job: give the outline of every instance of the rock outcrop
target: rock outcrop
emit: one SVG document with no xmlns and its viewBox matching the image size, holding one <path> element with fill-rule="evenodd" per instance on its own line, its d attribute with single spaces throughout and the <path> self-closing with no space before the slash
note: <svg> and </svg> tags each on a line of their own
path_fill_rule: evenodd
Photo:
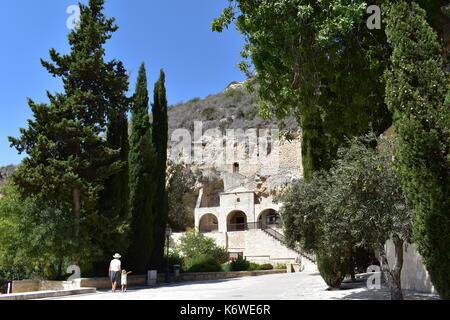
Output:
<svg viewBox="0 0 450 320">
<path fill-rule="evenodd" d="M 14 172 L 15 171 L 17 166 L 11 165 L 7 165 L 9 166 L 0 167 L 0 185 L 1 185 L 5 184 L 7 180 Z"/>
</svg>

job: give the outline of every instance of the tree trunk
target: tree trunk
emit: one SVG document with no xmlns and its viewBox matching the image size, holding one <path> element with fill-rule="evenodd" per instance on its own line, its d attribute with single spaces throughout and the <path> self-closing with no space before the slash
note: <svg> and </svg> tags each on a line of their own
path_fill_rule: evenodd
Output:
<svg viewBox="0 0 450 320">
<path fill-rule="evenodd" d="M 356 282 L 355 269 L 355 261 L 354 256 L 352 250 L 350 253 L 350 268 L 349 272 L 351 277 L 351 281 L 354 282 Z"/>
<path fill-rule="evenodd" d="M 63 264 L 64 262 L 62 258 L 60 258 L 58 262 L 58 266 L 57 277 L 58 280 L 62 280 L 64 279 L 63 268 Z"/>
<path fill-rule="evenodd" d="M 392 274 L 393 276 L 393 286 L 391 286 L 391 299 L 394 300 L 403 300 L 403 294 L 401 288 L 401 273 L 403 265 L 403 246 L 404 242 L 400 239 L 398 237 L 394 237 L 395 253 L 396 260 Z"/>
<path fill-rule="evenodd" d="M 81 210 L 80 198 L 81 198 L 80 194 L 80 190 L 78 188 L 74 188 L 73 191 L 73 200 L 74 220 L 74 233 L 76 238 L 78 239 L 79 235 L 80 222 Z"/>
<path fill-rule="evenodd" d="M 74 263 L 75 265 L 79 265 L 79 261 L 78 257 L 79 251 L 79 238 L 80 228 L 81 206 L 81 193 L 79 188 L 74 188 L 73 191 L 73 199 L 74 221 L 74 232 L 76 247 L 76 257 Z"/>
<path fill-rule="evenodd" d="M 391 300 L 403 300 L 403 295 L 401 287 L 401 273 L 403 265 L 403 247 L 404 241 L 398 237 L 394 235 L 393 239 L 395 250 L 395 261 L 393 269 L 391 270 L 384 249 L 380 254 L 382 261 L 382 269 L 387 283 L 390 289 L 391 296 Z"/>
</svg>

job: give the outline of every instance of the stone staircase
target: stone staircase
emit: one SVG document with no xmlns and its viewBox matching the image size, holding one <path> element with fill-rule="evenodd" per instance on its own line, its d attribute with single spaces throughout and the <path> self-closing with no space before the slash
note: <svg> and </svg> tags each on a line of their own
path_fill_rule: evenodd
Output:
<svg viewBox="0 0 450 320">
<path fill-rule="evenodd" d="M 261 228 L 265 233 L 282 243 L 283 245 L 287 246 L 285 236 L 281 233 L 274 229 L 266 225 L 262 225 Z M 311 262 L 315 264 L 316 264 L 316 259 L 314 255 L 306 253 L 301 249 L 298 247 L 294 247 L 296 248 L 289 248 L 296 252 L 301 256 Z"/>
</svg>

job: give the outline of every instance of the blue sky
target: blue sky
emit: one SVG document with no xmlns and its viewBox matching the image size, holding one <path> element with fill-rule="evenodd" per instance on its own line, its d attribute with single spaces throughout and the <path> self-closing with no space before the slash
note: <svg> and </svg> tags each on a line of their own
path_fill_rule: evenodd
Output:
<svg viewBox="0 0 450 320">
<path fill-rule="evenodd" d="M 146 62 L 150 91 L 157 78 L 160 68 L 165 68 L 167 92 L 169 104 L 174 104 L 196 97 L 203 97 L 221 91 L 232 81 L 241 81 L 246 78 L 235 65 L 240 61 L 239 53 L 243 45 L 243 38 L 233 27 L 221 34 L 213 33 L 210 29 L 211 20 L 218 16 L 229 0 L 105 0 L 107 17 L 115 17 L 120 28 L 106 46 L 108 59 L 114 58 L 123 61 L 130 74 L 130 91 L 134 90 L 136 76 L 141 61 Z M 19 163 L 25 155 L 18 155 L 16 150 L 9 147 L 8 136 L 19 136 L 19 128 L 27 126 L 27 120 L 32 116 L 25 98 L 29 97 L 38 102 L 47 102 L 45 91 L 56 92 L 62 88 L 60 79 L 54 78 L 40 65 L 39 58 L 48 59 L 48 49 L 53 48 L 62 53 L 68 53 L 66 21 L 71 15 L 66 11 L 69 6 L 77 4 L 77 0 L 16 0 L 2 2 L 0 13 L 0 37 L 1 41 L 0 58 L 0 166 Z"/>
</svg>

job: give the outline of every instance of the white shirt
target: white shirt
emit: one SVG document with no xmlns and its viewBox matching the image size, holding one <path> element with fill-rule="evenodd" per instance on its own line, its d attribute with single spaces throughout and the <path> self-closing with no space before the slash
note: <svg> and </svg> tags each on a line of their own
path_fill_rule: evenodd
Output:
<svg viewBox="0 0 450 320">
<path fill-rule="evenodd" d="M 127 284 L 127 274 L 121 274 L 121 283 L 122 285 Z"/>
<path fill-rule="evenodd" d="M 117 259 L 113 259 L 110 263 L 110 270 L 112 271 L 116 271 L 116 272 L 120 271 L 121 267 L 121 261 Z"/>
</svg>

